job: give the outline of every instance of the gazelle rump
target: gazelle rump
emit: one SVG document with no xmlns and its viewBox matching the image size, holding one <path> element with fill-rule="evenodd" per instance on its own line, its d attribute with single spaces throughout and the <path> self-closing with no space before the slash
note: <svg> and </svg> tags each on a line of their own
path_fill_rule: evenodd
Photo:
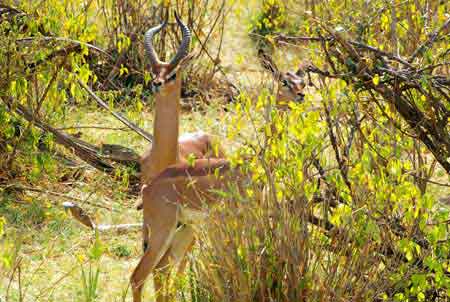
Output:
<svg viewBox="0 0 450 302">
<path fill-rule="evenodd" d="M 144 186 L 154 177 L 168 166 L 177 162 L 185 160 L 190 156 L 197 158 L 211 157 L 212 158 L 220 158 L 224 157 L 224 153 L 220 146 L 212 147 L 218 142 L 213 142 L 212 137 L 208 134 L 202 132 L 185 135 L 180 141 L 179 134 L 180 102 L 182 81 L 180 74 L 183 63 L 187 56 L 191 38 L 191 34 L 187 26 L 183 24 L 175 12 L 175 19 L 182 32 L 182 39 L 181 44 L 176 54 L 169 63 L 160 61 L 153 47 L 152 40 L 154 35 L 160 31 L 167 25 L 167 21 L 159 25 L 149 29 L 145 34 L 144 39 L 144 44 L 154 78 L 152 82 L 152 88 L 154 93 L 155 103 L 155 109 L 153 129 L 154 133 L 154 141 L 151 147 L 141 158 L 141 182 Z"/>
<path fill-rule="evenodd" d="M 237 186 L 238 191 L 242 192 L 242 184 L 245 177 L 240 174 L 239 169 L 232 169 L 228 160 L 222 159 L 200 159 L 190 163 L 180 163 L 168 167 L 143 189 L 143 193 L 144 229 L 150 229 L 151 236 L 144 238 L 145 252 L 138 265 L 132 274 L 131 281 L 134 302 L 141 302 L 143 284 L 150 273 L 161 274 L 168 276 L 172 265 L 178 265 L 178 271 L 183 273 L 185 264 L 185 254 L 191 249 L 194 238 L 193 224 L 197 224 L 203 220 L 206 214 L 204 210 L 221 200 L 216 191 L 227 191 L 232 186 Z M 155 276 L 156 301 L 165 301 L 164 295 L 156 289 L 163 289 L 163 283 Z"/>
</svg>

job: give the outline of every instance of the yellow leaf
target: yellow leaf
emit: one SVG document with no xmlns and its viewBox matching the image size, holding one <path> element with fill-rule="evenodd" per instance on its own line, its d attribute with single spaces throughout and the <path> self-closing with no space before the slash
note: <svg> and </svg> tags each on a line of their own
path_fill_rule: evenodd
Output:
<svg viewBox="0 0 450 302">
<path fill-rule="evenodd" d="M 136 104 L 136 108 L 138 112 L 141 112 L 143 108 L 143 106 L 142 102 L 138 101 Z"/>
<path fill-rule="evenodd" d="M 0 217 L 0 236 L 2 236 L 4 232 L 4 227 L 6 224 L 6 219 L 2 217 Z"/>
<path fill-rule="evenodd" d="M 239 65 L 243 64 L 245 60 L 244 56 L 240 54 L 241 55 L 238 55 L 236 59 L 236 63 Z"/>
<path fill-rule="evenodd" d="M 373 78 L 373 81 L 374 85 L 378 85 L 380 80 L 378 73 L 377 76 L 376 74 Z"/>
<path fill-rule="evenodd" d="M 79 262 L 84 262 L 85 258 L 85 256 L 84 255 L 80 253 L 81 254 L 77 254 L 76 257 Z"/>
</svg>

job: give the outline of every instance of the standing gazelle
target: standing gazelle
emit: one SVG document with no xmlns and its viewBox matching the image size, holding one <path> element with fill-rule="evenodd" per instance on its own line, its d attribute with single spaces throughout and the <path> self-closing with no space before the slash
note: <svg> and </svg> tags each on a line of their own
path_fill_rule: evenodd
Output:
<svg viewBox="0 0 450 302">
<path fill-rule="evenodd" d="M 184 161 L 190 156 L 197 158 L 216 157 L 220 158 L 224 157 L 224 152 L 217 146 L 213 147 L 212 137 L 202 132 L 187 134 L 179 138 L 180 101 L 182 80 L 179 73 L 187 56 L 191 38 L 191 34 L 187 26 L 183 24 L 175 12 L 175 19 L 182 32 L 182 39 L 181 44 L 176 54 L 169 63 L 160 61 L 156 53 L 152 44 L 153 36 L 159 32 L 167 25 L 167 21 L 159 25 L 149 29 L 145 34 L 144 39 L 144 44 L 150 63 L 152 72 L 154 76 L 152 83 L 152 87 L 154 94 L 155 102 L 154 125 L 154 140 L 151 149 L 144 153 L 141 159 L 141 182 L 144 186 L 168 166 L 180 161 Z"/>
<path fill-rule="evenodd" d="M 164 285 L 161 280 L 168 280 L 171 265 L 179 265 L 178 271 L 183 272 L 185 264 L 185 254 L 191 248 L 194 238 L 194 230 L 192 225 L 200 223 L 205 217 L 205 209 L 221 200 L 217 192 L 227 190 L 234 183 L 237 187 L 239 192 L 242 192 L 242 184 L 246 177 L 240 174 L 238 169 L 232 169 L 229 162 L 224 159 L 200 159 L 190 163 L 180 163 L 169 167 L 160 174 L 147 186 L 143 190 L 144 228 L 151 229 L 151 236 L 144 239 L 149 247 L 146 251 L 132 274 L 131 281 L 134 302 L 140 302 L 142 297 L 142 290 L 145 280 L 149 274 L 154 273 L 155 292 L 157 302 L 166 301 L 163 292 Z"/>
</svg>

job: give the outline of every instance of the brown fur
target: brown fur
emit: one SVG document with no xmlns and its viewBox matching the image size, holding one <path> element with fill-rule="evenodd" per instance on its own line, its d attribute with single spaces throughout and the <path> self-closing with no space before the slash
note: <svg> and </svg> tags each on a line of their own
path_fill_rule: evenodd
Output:
<svg viewBox="0 0 450 302">
<path fill-rule="evenodd" d="M 183 163 L 171 166 L 164 170 L 154 181 L 159 181 L 163 180 L 167 178 L 184 177 L 205 176 L 214 173 L 217 169 L 219 173 L 222 173 L 230 168 L 230 162 L 224 159 L 213 160 L 211 159 L 200 159 L 196 160 L 191 166 L 189 163 Z"/>
<path fill-rule="evenodd" d="M 155 102 L 154 139 L 152 147 L 144 153 L 140 160 L 141 168 L 141 184 L 146 185 L 163 170 L 170 165 L 187 160 L 191 156 L 198 158 L 223 158 L 226 154 L 219 145 L 215 148 L 218 152 L 214 152 L 214 145 L 213 138 L 209 135 L 205 133 L 199 133 L 193 134 L 179 141 L 179 128 L 181 77 L 177 76 L 175 80 L 170 82 L 166 82 L 155 96 Z"/>
<path fill-rule="evenodd" d="M 163 182 L 167 180 L 169 181 L 174 178 L 181 177 L 187 178 L 192 177 L 202 177 L 211 175 L 215 173 L 223 174 L 230 169 L 230 164 L 228 160 L 222 159 L 200 159 L 195 161 L 192 165 L 186 162 L 185 162 L 170 166 L 167 168 L 156 177 L 153 180 L 150 184 L 143 189 L 143 196 L 146 194 L 155 194 L 151 192 L 151 187 L 160 185 Z M 138 205 L 137 210 L 142 210 L 144 201 Z"/>
<path fill-rule="evenodd" d="M 225 158 L 225 153 L 221 146 L 214 140 L 212 136 L 206 133 L 201 133 L 190 139 L 181 141 L 179 143 L 179 149 L 180 159 L 185 159 L 193 155 L 195 159 L 206 158 Z"/>
<path fill-rule="evenodd" d="M 151 183 L 143 188 L 143 202 L 144 222 L 143 226 L 144 240 L 144 245 L 148 247 L 131 277 L 131 283 L 133 291 L 133 302 L 140 302 L 143 284 L 147 276 L 153 272 L 168 275 L 168 268 L 173 260 L 181 262 L 178 272 L 182 272 L 186 263 L 184 256 L 192 246 L 194 239 L 194 229 L 189 225 L 200 222 L 191 214 L 185 214 L 192 211 L 205 214 L 205 207 L 209 207 L 221 200 L 220 196 L 215 192 L 219 191 L 227 191 L 230 185 L 238 184 L 238 190 L 242 193 L 242 175 L 235 169 L 231 169 L 229 161 L 222 159 L 200 159 L 194 161 L 193 165 L 186 163 L 180 163 L 169 167 L 153 179 Z M 155 281 L 158 288 L 162 288 L 161 280 L 155 276 Z M 181 231 L 176 231 L 180 223 L 187 224 Z M 157 301 L 166 301 L 162 294 L 157 295 Z"/>
</svg>

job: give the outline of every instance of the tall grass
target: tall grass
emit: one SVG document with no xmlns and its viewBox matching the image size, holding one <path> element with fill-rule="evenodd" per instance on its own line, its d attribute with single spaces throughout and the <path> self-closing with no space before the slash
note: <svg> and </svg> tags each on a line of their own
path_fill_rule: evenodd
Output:
<svg viewBox="0 0 450 302">
<path fill-rule="evenodd" d="M 81 266 L 82 288 L 84 298 L 84 302 L 91 302 L 96 301 L 97 295 L 99 277 L 100 271 L 100 267 L 98 266 L 93 266 L 92 263 L 89 263 L 88 268 L 87 270 L 82 264 Z"/>
</svg>

